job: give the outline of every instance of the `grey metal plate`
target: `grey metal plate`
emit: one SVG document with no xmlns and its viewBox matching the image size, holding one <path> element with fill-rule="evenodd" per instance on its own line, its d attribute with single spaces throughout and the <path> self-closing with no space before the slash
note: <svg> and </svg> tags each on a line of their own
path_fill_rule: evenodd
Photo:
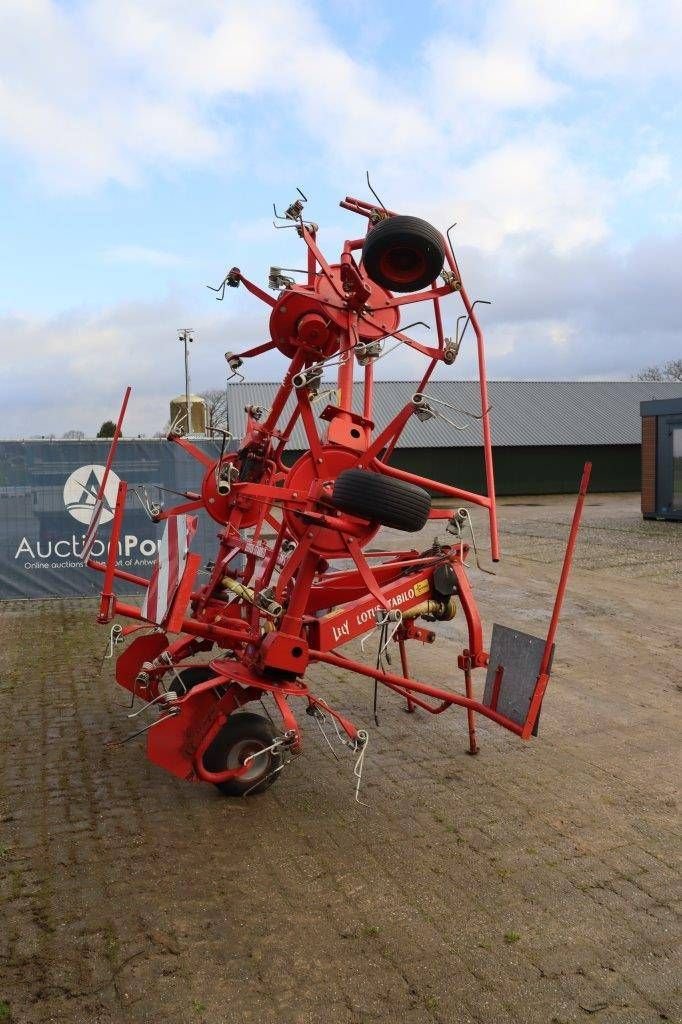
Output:
<svg viewBox="0 0 682 1024">
<path fill-rule="evenodd" d="M 490 707 L 495 678 L 498 666 L 502 665 L 504 669 L 496 710 L 520 725 L 525 722 L 530 702 L 536 685 L 546 641 L 532 635 L 494 623 L 490 648 L 490 656 L 485 685 L 483 703 Z M 550 659 L 550 669 L 554 651 L 554 647 Z"/>
</svg>

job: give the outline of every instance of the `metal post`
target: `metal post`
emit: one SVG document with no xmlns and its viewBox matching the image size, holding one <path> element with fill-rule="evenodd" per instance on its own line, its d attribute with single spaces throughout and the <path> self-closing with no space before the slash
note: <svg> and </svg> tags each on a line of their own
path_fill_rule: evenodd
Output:
<svg viewBox="0 0 682 1024">
<path fill-rule="evenodd" d="M 469 748 L 468 753 L 475 756 L 479 750 L 476 737 L 475 718 L 473 708 L 467 707 L 467 718 L 469 738 Z M 464 670 L 465 680 L 465 692 L 468 699 L 473 700 L 473 692 L 471 670 L 471 659 L 467 656 L 467 663 Z M 496 705 L 492 710 L 497 710 Z"/>
<path fill-rule="evenodd" d="M 185 380 L 186 413 L 187 423 L 187 432 L 188 436 L 192 432 L 191 425 L 190 386 L 189 359 L 189 343 L 193 342 L 193 330 L 189 328 L 183 328 L 178 331 L 179 339 L 183 342 L 184 346 Z"/>
</svg>

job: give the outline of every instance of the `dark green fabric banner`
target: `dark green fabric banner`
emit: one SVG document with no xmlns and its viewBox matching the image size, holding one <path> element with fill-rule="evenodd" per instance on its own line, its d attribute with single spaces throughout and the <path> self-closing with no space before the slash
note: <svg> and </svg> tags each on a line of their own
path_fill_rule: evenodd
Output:
<svg viewBox="0 0 682 1024">
<path fill-rule="evenodd" d="M 40 441 L 0 441 L 0 599 L 42 597 L 95 596 L 101 585 L 101 574 L 84 568 L 78 559 L 109 448 L 109 441 Z M 158 490 L 159 485 L 173 491 L 199 491 L 205 468 L 174 444 L 164 440 L 121 440 L 108 482 L 103 513 L 92 557 L 105 560 L 112 514 L 119 478 L 125 478 L 129 486 L 118 558 L 119 566 L 148 579 L 163 527 L 152 522 L 131 487 L 144 484 L 151 499 L 170 507 L 183 501 L 180 496 Z M 198 531 L 191 548 L 211 559 L 215 554 L 218 524 L 200 510 Z M 192 442 L 201 449 L 218 457 L 220 444 L 206 439 Z M 117 583 L 118 593 L 141 593 L 139 586 Z"/>
</svg>

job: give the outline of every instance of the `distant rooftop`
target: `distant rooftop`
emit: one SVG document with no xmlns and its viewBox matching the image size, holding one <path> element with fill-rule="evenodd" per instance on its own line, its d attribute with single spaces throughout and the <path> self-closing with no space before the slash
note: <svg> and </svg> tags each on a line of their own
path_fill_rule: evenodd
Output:
<svg viewBox="0 0 682 1024">
<path fill-rule="evenodd" d="M 490 381 L 488 385 L 493 443 L 498 446 L 615 445 L 639 444 L 641 440 L 639 402 L 682 397 L 682 382 L 628 381 Z M 432 381 L 425 389 L 426 394 L 455 408 L 447 409 L 434 402 L 433 406 L 466 430 L 457 430 L 439 417 L 423 422 L 411 416 L 401 440 L 400 447 L 421 448 L 462 446 L 475 447 L 482 444 L 480 422 L 467 415 L 481 413 L 478 381 Z M 227 401 L 230 430 L 237 437 L 243 436 L 245 425 L 244 406 L 251 405 L 270 406 L 278 386 L 276 382 L 228 384 Z M 380 430 L 411 397 L 418 387 L 414 381 L 375 381 L 374 390 L 374 419 Z M 302 426 L 297 423 L 289 446 L 297 451 L 308 447 Z M 355 383 L 354 409 L 362 411 L 361 384 Z M 291 397 L 280 422 L 294 409 L 295 399 Z M 316 406 L 320 411 L 334 396 L 319 399 Z M 334 385 L 323 383 L 322 391 Z"/>
</svg>

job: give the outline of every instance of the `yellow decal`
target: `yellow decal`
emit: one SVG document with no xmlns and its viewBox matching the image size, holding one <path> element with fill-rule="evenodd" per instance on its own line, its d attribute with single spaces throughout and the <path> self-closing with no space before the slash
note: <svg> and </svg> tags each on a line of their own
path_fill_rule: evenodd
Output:
<svg viewBox="0 0 682 1024">
<path fill-rule="evenodd" d="M 419 596 L 429 591 L 430 587 L 429 580 L 425 579 L 416 583 L 415 583 L 413 588 L 415 596 Z"/>
</svg>

